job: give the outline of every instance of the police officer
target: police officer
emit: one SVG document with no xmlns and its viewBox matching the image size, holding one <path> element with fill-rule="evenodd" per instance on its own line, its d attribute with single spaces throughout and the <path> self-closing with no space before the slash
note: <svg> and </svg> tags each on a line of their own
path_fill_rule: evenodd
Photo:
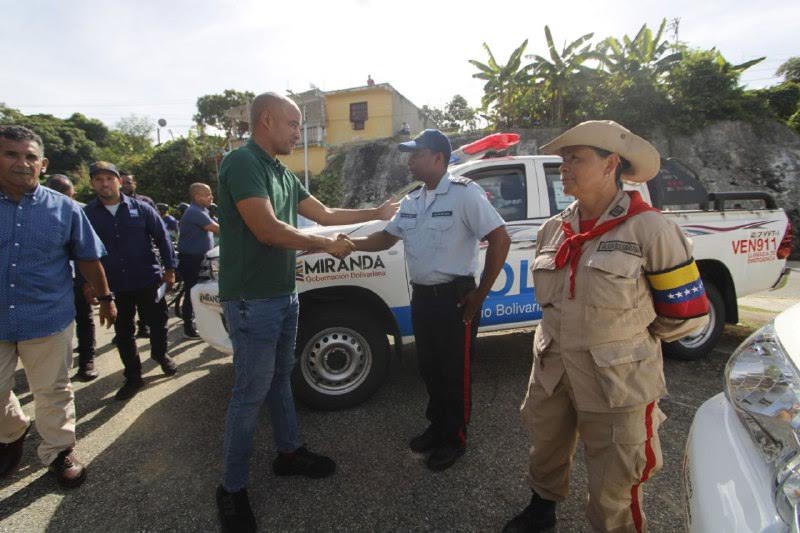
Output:
<svg viewBox="0 0 800 533">
<path fill-rule="evenodd" d="M 537 532 L 555 525 L 555 505 L 567 496 L 569 474 L 579 434 L 584 443 L 589 489 L 587 516 L 595 531 L 645 532 L 641 485 L 660 470 L 662 462 L 658 430 L 665 417 L 658 407 L 658 399 L 666 393 L 660 341 L 674 341 L 702 327 L 707 320 L 708 303 L 690 245 L 678 226 L 643 201 L 639 193 L 622 191 L 622 180 L 643 183 L 658 174 L 661 156 L 652 145 L 613 121 L 589 121 L 574 127 L 541 148 L 544 153 L 561 155 L 564 192 L 578 199 L 559 214 L 545 222 L 538 233 L 532 269 L 537 298 L 544 315 L 533 340 L 533 363 L 527 394 L 522 407 L 522 421 L 530 436 L 529 480 L 533 493 L 529 506 L 505 526 L 505 532 Z"/>
<path fill-rule="evenodd" d="M 429 397 L 426 414 L 431 425 L 421 434 L 410 441 L 410 448 L 417 453 L 432 452 L 425 463 L 433 471 L 448 469 L 465 451 L 466 430 L 471 410 L 471 387 L 470 362 L 473 356 L 481 306 L 504 263 L 510 243 L 504 220 L 491 205 L 481 187 L 469 179 L 451 176 L 447 171 L 451 150 L 449 139 L 438 130 L 427 129 L 413 140 L 399 145 L 399 150 L 411 153 L 408 165 L 413 177 L 424 182 L 425 186 L 408 194 L 401 203 L 400 209 L 384 229 L 367 237 L 352 239 L 357 250 L 376 251 L 388 249 L 402 238 L 413 290 L 411 311 L 421 376 L 425 382 Z M 483 240 L 489 241 L 480 285 L 476 287 L 475 278 L 479 271 L 478 259 L 479 243 Z"/>
</svg>

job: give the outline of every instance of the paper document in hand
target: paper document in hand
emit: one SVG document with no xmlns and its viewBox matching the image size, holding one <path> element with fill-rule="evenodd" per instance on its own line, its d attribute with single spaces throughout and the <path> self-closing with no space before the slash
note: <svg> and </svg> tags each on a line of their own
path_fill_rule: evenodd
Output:
<svg viewBox="0 0 800 533">
<path fill-rule="evenodd" d="M 165 296 L 167 289 L 167 287 L 166 283 L 162 283 L 157 290 L 155 301 L 157 303 L 161 301 Z"/>
</svg>

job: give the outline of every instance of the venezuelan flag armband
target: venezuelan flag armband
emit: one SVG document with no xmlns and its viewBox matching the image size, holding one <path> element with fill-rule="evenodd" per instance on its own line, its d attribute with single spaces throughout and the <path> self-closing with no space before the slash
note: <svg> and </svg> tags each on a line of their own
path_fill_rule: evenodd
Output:
<svg viewBox="0 0 800 533">
<path fill-rule="evenodd" d="M 651 273 L 645 273 L 651 288 L 655 310 L 658 315 L 666 318 L 687 319 L 703 316 L 709 313 L 709 304 L 699 271 L 693 257 L 687 262 L 668 270 Z"/>
</svg>

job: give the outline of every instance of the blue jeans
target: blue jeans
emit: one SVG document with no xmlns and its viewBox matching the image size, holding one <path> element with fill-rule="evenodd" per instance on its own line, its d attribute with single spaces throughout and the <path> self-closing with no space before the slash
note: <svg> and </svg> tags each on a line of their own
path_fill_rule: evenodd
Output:
<svg viewBox="0 0 800 533">
<path fill-rule="evenodd" d="M 278 452 L 292 452 L 300 446 L 297 418 L 290 379 L 295 360 L 295 347 L 299 308 L 299 302 L 297 294 L 287 296 L 256 300 L 223 301 L 224 315 L 228 325 L 234 351 L 233 358 L 235 378 L 227 414 L 224 441 L 224 465 L 223 486 L 228 491 L 238 491 L 248 484 L 248 465 L 253 446 L 253 439 L 260 409 L 265 400 L 269 411 L 275 445 Z"/>
</svg>

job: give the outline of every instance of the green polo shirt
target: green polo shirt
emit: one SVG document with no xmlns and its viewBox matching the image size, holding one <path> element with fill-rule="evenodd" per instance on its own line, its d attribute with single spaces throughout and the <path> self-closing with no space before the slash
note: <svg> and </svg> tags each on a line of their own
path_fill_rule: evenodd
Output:
<svg viewBox="0 0 800 533">
<path fill-rule="evenodd" d="M 269 155 L 251 139 L 243 146 L 227 154 L 223 160 L 219 172 L 218 213 L 220 225 L 220 257 L 219 292 L 221 300 L 258 299 L 286 296 L 295 292 L 295 275 L 296 251 L 266 245 L 259 242 L 244 222 L 236 206 L 237 202 L 252 197 L 269 198 L 277 219 L 296 227 L 298 203 L 310 195 L 295 175 L 281 163 Z"/>
</svg>

